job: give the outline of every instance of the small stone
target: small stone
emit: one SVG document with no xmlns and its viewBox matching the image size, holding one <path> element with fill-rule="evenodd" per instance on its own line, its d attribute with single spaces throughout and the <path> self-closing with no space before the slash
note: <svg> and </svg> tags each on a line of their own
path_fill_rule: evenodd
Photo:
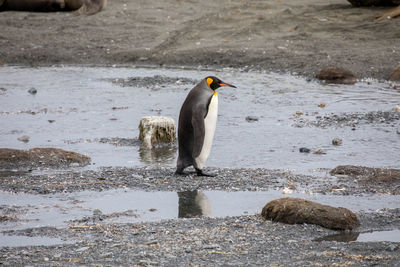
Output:
<svg viewBox="0 0 400 267">
<path fill-rule="evenodd" d="M 292 194 L 293 193 L 293 189 L 291 189 L 287 187 L 285 187 L 282 191 L 283 194 Z"/>
<path fill-rule="evenodd" d="M 313 153 L 314 154 L 320 155 L 321 154 L 326 154 L 326 152 L 321 148 L 316 149 Z"/>
<path fill-rule="evenodd" d="M 318 107 L 322 108 L 326 107 L 326 103 L 322 102 L 318 104 Z"/>
<path fill-rule="evenodd" d="M 149 210 L 150 212 L 154 212 L 158 210 L 155 208 L 150 208 Z"/>
<path fill-rule="evenodd" d="M 256 116 L 248 116 L 245 118 L 247 122 L 255 122 L 259 120 L 260 119 Z"/>
<path fill-rule="evenodd" d="M 396 132 L 398 133 L 396 134 L 400 134 L 400 125 L 399 125 Z"/>
<path fill-rule="evenodd" d="M 307 148 L 303 147 L 302 146 L 299 150 L 300 153 L 310 153 L 311 150 Z"/>
<path fill-rule="evenodd" d="M 35 95 L 37 92 L 37 90 L 33 87 L 29 89 L 28 92 L 33 95 Z"/>
<path fill-rule="evenodd" d="M 68 166 L 73 167 L 79 167 L 80 166 L 79 163 L 75 162 L 73 163 L 72 163 Z"/>
<path fill-rule="evenodd" d="M 49 258 L 48 257 L 44 257 L 43 260 L 47 262 L 49 261 Z"/>
<path fill-rule="evenodd" d="M 24 135 L 20 137 L 16 140 L 18 140 L 22 142 L 26 143 L 30 141 L 30 137 L 26 135 Z"/>
<path fill-rule="evenodd" d="M 296 115 L 299 116 L 303 115 L 303 112 L 301 111 L 296 111 Z"/>
<path fill-rule="evenodd" d="M 336 146 L 338 146 L 342 144 L 342 139 L 338 138 L 333 138 L 332 140 L 332 144 Z"/>
<path fill-rule="evenodd" d="M 51 123 L 55 122 L 55 120 L 48 120 L 49 123 Z"/>
</svg>

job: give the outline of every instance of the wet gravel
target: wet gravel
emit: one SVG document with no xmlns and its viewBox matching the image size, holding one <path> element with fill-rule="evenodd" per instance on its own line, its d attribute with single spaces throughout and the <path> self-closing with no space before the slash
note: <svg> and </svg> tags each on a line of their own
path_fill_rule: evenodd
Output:
<svg viewBox="0 0 400 267">
<path fill-rule="evenodd" d="M 316 242 L 315 239 L 334 234 L 336 232 L 313 225 L 287 225 L 263 220 L 260 215 L 220 218 L 200 218 L 171 220 L 149 223 L 121 224 L 95 224 L 91 223 L 79 226 L 75 224 L 59 229 L 51 227 L 45 227 L 6 232 L 7 235 L 41 236 L 61 238 L 66 244 L 52 246 L 0 247 L 0 261 L 4 266 L 29 265 L 49 266 L 60 265 L 137 265 L 151 266 L 155 265 L 168 266 L 231 265 L 307 266 L 325 266 L 329 265 L 344 266 L 354 265 L 359 266 L 398 266 L 400 254 L 399 244 L 391 242 L 374 242 L 362 243 L 356 242 L 344 243 L 333 241 Z M 360 216 L 362 224 L 360 231 L 365 231 L 375 224 L 383 224 L 378 222 L 384 220 L 387 228 L 400 227 L 398 218 L 400 214 L 399 210 L 392 210 L 382 214 L 379 219 L 375 215 L 365 214 Z"/>
<path fill-rule="evenodd" d="M 308 119 L 303 117 L 297 116 L 291 117 L 295 122 L 292 126 L 299 127 L 317 127 L 321 128 L 336 127 L 355 127 L 368 124 L 368 125 L 387 124 L 396 127 L 400 120 L 400 112 L 395 110 L 393 111 L 382 111 L 360 112 L 353 112 L 337 114 L 332 113 L 327 115 L 321 116 L 319 115 L 315 116 L 315 119 Z"/>
<path fill-rule="evenodd" d="M 15 173 L 2 178 L 0 185 L 0 190 L 16 192 L 23 192 L 37 194 L 44 194 L 90 190 L 98 191 L 116 188 L 128 188 L 149 191 L 177 191 L 196 190 L 255 191 L 265 191 L 270 189 L 281 190 L 287 187 L 302 192 L 342 195 L 357 195 L 368 193 L 400 194 L 400 179 L 395 179 L 389 183 L 375 182 L 363 179 L 351 179 L 345 175 L 330 176 L 328 171 L 324 174 L 310 176 L 297 174 L 287 171 L 263 169 L 249 169 L 245 168 L 235 169 L 227 169 L 209 168 L 205 171 L 218 175 L 215 177 L 198 177 L 192 169 L 189 175 L 183 176 L 174 174 L 175 169 L 167 167 L 141 167 L 137 168 L 115 167 L 97 169 L 78 172 L 60 172 L 49 174 L 34 175 Z"/>
<path fill-rule="evenodd" d="M 43 266 L 66 265 L 120 265 L 157 266 L 218 265 L 323 266 L 331 265 L 344 266 L 352 265 L 357 266 L 398 266 L 400 255 L 400 244 L 395 242 L 351 242 L 347 243 L 334 241 L 331 236 L 339 233 L 314 225 L 289 225 L 264 221 L 259 214 L 235 217 L 213 218 L 206 217 L 165 220 L 141 223 L 116 223 L 111 220 L 120 216 L 137 216 L 133 210 L 104 214 L 99 210 L 94 210 L 93 215 L 68 221 L 66 227 L 44 227 L 5 231 L 1 234 L 22 236 L 60 239 L 60 244 L 47 246 L 0 247 L 0 264 L 7 266 L 39 265 Z M 218 177 L 198 177 L 193 174 L 186 176 L 175 176 L 173 168 L 144 167 L 140 168 L 113 168 L 75 172 L 65 171 L 32 175 L 19 172 L 1 179 L 0 190 L 41 194 L 90 190 L 99 191 L 114 188 L 131 188 L 149 191 L 175 191 L 201 189 L 206 190 L 261 190 L 290 188 L 296 191 L 305 191 L 329 194 L 353 195 L 378 192 L 393 194 L 399 181 L 390 184 L 378 183 L 366 184 L 343 175 L 338 177 L 327 175 L 314 176 L 298 175 L 287 171 L 260 169 L 206 169 Z M 351 236 L 360 232 L 400 229 L 400 209 L 382 209 L 374 212 L 359 211 L 357 215 L 362 225 Z M 18 211 L 18 207 L 1 206 L 4 215 L 11 217 Z"/>
</svg>

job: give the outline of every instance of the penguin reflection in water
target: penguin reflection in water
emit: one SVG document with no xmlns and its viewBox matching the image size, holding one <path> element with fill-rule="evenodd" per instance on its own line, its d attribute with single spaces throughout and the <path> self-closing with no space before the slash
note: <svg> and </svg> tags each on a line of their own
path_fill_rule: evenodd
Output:
<svg viewBox="0 0 400 267">
<path fill-rule="evenodd" d="M 183 172 L 184 168 L 188 167 L 193 165 L 198 176 L 212 176 L 214 175 L 203 173 L 204 164 L 210 153 L 216 125 L 218 112 L 218 96 L 216 90 L 220 87 L 225 86 L 236 87 L 230 84 L 223 82 L 215 76 L 209 76 L 204 79 L 191 90 L 185 100 L 180 111 L 178 126 L 178 132 L 179 154 L 177 162 L 177 167 L 176 174 L 187 174 Z"/>
</svg>

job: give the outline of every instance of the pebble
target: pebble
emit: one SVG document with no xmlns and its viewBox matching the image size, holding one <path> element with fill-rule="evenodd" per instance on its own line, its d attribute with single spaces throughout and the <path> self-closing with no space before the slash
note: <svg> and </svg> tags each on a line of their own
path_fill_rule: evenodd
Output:
<svg viewBox="0 0 400 267">
<path fill-rule="evenodd" d="M 321 148 L 316 149 L 313 153 L 314 154 L 318 154 L 318 155 L 322 154 L 326 154 L 326 152 Z"/>
<path fill-rule="evenodd" d="M 37 89 L 36 89 L 33 87 L 29 89 L 28 92 L 33 95 L 35 95 L 37 93 Z"/>
<path fill-rule="evenodd" d="M 332 144 L 336 146 L 338 146 L 342 144 L 342 139 L 338 138 L 333 138 L 332 140 Z"/>
<path fill-rule="evenodd" d="M 400 124 L 397 129 L 397 134 L 400 134 Z"/>
<path fill-rule="evenodd" d="M 259 120 L 259 117 L 255 116 L 248 116 L 245 118 L 247 122 L 255 122 Z"/>
<path fill-rule="evenodd" d="M 30 141 L 30 137 L 26 135 L 24 135 L 20 137 L 16 140 L 18 140 L 22 142 L 26 143 Z"/>
<path fill-rule="evenodd" d="M 303 147 L 302 146 L 299 150 L 300 153 L 310 153 L 311 150 L 307 148 Z"/>
</svg>

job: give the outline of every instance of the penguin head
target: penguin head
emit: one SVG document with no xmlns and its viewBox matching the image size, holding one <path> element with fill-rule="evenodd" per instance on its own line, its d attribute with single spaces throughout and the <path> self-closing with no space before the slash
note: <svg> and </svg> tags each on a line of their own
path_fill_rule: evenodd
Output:
<svg viewBox="0 0 400 267">
<path fill-rule="evenodd" d="M 214 76 L 209 76 L 205 78 L 206 82 L 210 89 L 215 90 L 219 88 L 220 87 L 224 86 L 228 86 L 236 88 L 236 86 L 226 83 L 222 81 L 218 78 Z"/>
</svg>

